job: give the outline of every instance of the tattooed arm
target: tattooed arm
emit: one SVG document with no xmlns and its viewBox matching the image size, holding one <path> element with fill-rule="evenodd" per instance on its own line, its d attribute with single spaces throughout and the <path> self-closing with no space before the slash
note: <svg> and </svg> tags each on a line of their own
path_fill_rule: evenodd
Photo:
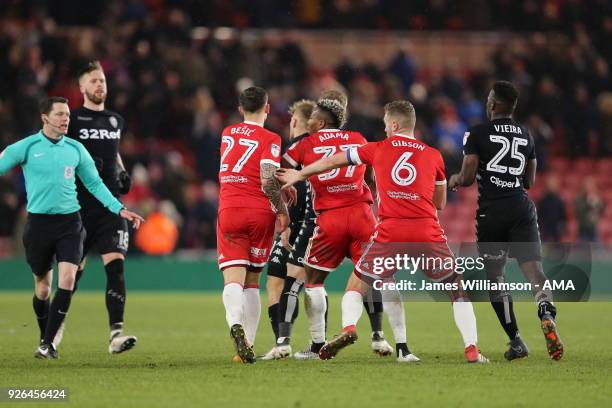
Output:
<svg viewBox="0 0 612 408">
<path fill-rule="evenodd" d="M 286 229 L 289 223 L 289 217 L 287 207 L 282 198 L 281 190 L 281 186 L 279 182 L 275 177 L 275 174 L 277 167 L 269 163 L 262 163 L 260 167 L 260 177 L 263 191 L 270 201 L 277 212 L 277 224 L 276 228 L 277 232 L 281 232 Z"/>
</svg>

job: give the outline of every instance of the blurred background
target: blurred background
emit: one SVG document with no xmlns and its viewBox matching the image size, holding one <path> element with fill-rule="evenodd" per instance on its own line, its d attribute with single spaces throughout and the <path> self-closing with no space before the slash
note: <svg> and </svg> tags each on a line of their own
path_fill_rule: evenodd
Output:
<svg viewBox="0 0 612 408">
<path fill-rule="evenodd" d="M 530 193 L 538 206 L 543 241 L 612 243 L 612 114 L 612 7 L 608 0 L 328 0 L 127 0 L 123 1 L 95 0 L 2 0 L 0 10 L 0 150 L 41 127 L 36 103 L 44 95 L 68 96 L 72 109 L 82 105 L 75 72 L 89 60 L 100 59 L 107 77 L 109 92 L 106 107 L 127 119 L 121 142 L 121 154 L 133 180 L 132 192 L 122 198 L 125 204 L 151 218 L 146 234 L 131 247 L 131 252 L 150 251 L 147 237 L 171 236 L 163 250 L 198 253 L 215 250 L 220 133 L 223 127 L 237 120 L 237 92 L 254 83 L 269 90 L 272 111 L 265 126 L 287 138 L 288 106 L 298 98 L 315 98 L 322 89 L 337 88 L 348 93 L 350 116 L 346 128 L 360 131 L 370 140 L 383 139 L 382 106 L 389 101 L 407 97 L 417 109 L 417 136 L 444 152 L 448 175 L 458 170 L 462 159 L 462 138 L 467 127 L 485 120 L 484 102 L 493 79 L 512 80 L 522 91 L 516 118 L 530 128 L 536 144 L 539 171 L 535 188 Z M 25 220 L 24 183 L 19 169 L 0 177 L 0 257 L 14 257 L 22 253 L 21 234 Z M 475 187 L 451 195 L 448 207 L 439 215 L 451 242 L 474 241 L 474 221 L 477 193 Z"/>
</svg>

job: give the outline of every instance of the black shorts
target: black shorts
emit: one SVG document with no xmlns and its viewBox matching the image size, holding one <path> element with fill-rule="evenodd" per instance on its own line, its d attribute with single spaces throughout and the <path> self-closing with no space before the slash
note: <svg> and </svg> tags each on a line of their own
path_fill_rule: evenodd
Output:
<svg viewBox="0 0 612 408">
<path fill-rule="evenodd" d="M 314 221 L 309 222 L 297 223 L 292 223 L 290 227 L 291 231 L 289 239 L 289 243 L 293 246 L 293 251 L 290 252 L 280 245 L 280 236 L 276 239 L 273 245 L 268 263 L 268 275 L 284 279 L 287 275 L 287 262 L 299 267 L 303 267 L 304 256 L 308 242 L 313 233 L 315 225 Z"/>
<path fill-rule="evenodd" d="M 27 261 L 35 275 L 44 276 L 53 266 L 54 259 L 58 262 L 66 262 L 78 265 L 82 259 L 83 251 L 83 245 L 86 233 L 83 227 L 80 214 L 76 212 L 71 214 L 28 214 L 28 216 L 23 235 L 23 242 Z"/>
<path fill-rule="evenodd" d="M 95 247 L 99 254 L 116 253 L 120 253 L 125 256 L 128 250 L 130 236 L 127 221 L 121 217 L 104 208 L 102 209 L 93 211 L 81 210 L 81 214 L 83 219 L 83 225 L 87 233 L 84 245 L 84 256 L 87 256 L 91 249 Z"/>
<path fill-rule="evenodd" d="M 541 261 L 541 244 L 537 221 L 537 213 L 534 203 L 527 197 L 522 196 L 515 198 L 494 200 L 480 204 L 476 214 L 477 241 L 480 254 L 485 260 L 505 262 L 506 257 L 516 258 L 519 264 L 530 261 Z"/>
</svg>

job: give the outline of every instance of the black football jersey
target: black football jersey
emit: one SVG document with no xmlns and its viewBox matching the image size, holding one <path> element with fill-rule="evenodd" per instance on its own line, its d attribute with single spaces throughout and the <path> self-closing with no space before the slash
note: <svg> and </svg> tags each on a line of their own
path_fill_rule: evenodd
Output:
<svg viewBox="0 0 612 408">
<path fill-rule="evenodd" d="M 535 149 L 533 139 L 526 128 L 509 118 L 495 119 L 487 123 L 474 126 L 467 131 L 464 137 L 464 155 L 477 154 L 479 158 L 479 164 L 476 177 L 478 184 L 480 203 L 495 199 L 527 195 L 524 186 L 524 180 L 527 161 L 535 158 Z"/>
<path fill-rule="evenodd" d="M 300 224 L 304 221 L 311 221 L 317 218 L 312 207 L 311 192 L 310 182 L 306 181 L 295 183 L 294 187 L 297 189 L 297 202 L 295 206 L 289 207 L 289 213 L 292 223 Z M 308 135 L 308 133 L 292 138 L 286 148 L 288 149 L 289 147 Z"/>
<path fill-rule="evenodd" d="M 109 110 L 95 111 L 81 107 L 71 112 L 69 130 L 67 136 L 82 143 L 95 161 L 98 171 L 104 183 L 114 196 L 119 196 L 119 191 L 117 155 L 124 126 L 124 119 L 118 114 Z M 84 210 L 93 207 L 102 207 L 100 203 L 90 194 L 79 180 L 77 180 L 77 190 L 79 202 Z"/>
</svg>

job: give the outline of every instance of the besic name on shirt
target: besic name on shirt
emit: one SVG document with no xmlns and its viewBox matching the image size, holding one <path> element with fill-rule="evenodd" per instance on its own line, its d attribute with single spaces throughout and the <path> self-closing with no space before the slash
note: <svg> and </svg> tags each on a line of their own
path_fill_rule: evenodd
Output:
<svg viewBox="0 0 612 408">
<path fill-rule="evenodd" d="M 345 140 L 349 140 L 349 135 L 348 133 L 338 132 L 335 132 L 331 133 L 323 133 L 319 135 L 319 140 L 322 142 L 330 139 L 339 138 Z"/>
<path fill-rule="evenodd" d="M 88 129 L 84 128 L 79 130 L 79 138 L 84 140 L 91 139 L 120 139 L 120 130 L 112 131 L 105 129 Z"/>
<path fill-rule="evenodd" d="M 230 133 L 231 134 L 243 134 L 249 136 L 251 136 L 255 131 L 255 129 L 250 128 L 246 126 L 241 126 L 243 127 L 239 127 L 231 128 Z"/>
<path fill-rule="evenodd" d="M 391 144 L 395 147 L 408 147 L 417 149 L 423 151 L 425 150 L 425 146 L 421 144 L 412 142 L 411 141 L 397 140 L 393 140 Z"/>
</svg>

